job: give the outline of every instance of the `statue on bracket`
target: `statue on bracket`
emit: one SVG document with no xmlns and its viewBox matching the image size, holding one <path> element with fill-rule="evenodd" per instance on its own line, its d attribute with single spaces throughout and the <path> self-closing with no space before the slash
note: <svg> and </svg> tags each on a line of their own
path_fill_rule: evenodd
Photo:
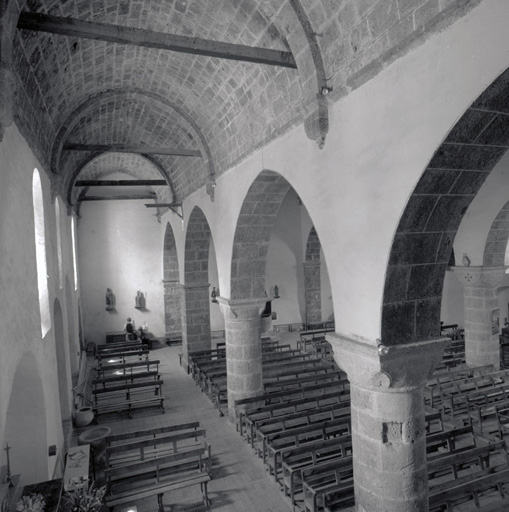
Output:
<svg viewBox="0 0 509 512">
<path fill-rule="evenodd" d="M 107 287 L 106 292 L 105 302 L 106 306 L 105 308 L 108 312 L 115 309 L 115 297 L 111 289 Z"/>
<path fill-rule="evenodd" d="M 138 290 L 135 299 L 135 308 L 137 309 L 141 309 L 145 307 L 145 300 L 144 296 L 142 292 Z"/>
</svg>

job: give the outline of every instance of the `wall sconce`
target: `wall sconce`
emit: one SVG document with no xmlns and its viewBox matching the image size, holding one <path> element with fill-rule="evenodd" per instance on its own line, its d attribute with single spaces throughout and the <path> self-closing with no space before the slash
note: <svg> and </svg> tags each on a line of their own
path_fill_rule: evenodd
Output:
<svg viewBox="0 0 509 512">
<path fill-rule="evenodd" d="M 216 289 L 214 286 L 211 293 L 211 302 L 214 303 L 218 303 L 217 298 L 218 294 L 218 290 L 216 293 Z"/>
<path fill-rule="evenodd" d="M 280 298 L 279 292 L 279 288 L 276 284 L 274 287 L 274 299 L 276 299 Z"/>
</svg>

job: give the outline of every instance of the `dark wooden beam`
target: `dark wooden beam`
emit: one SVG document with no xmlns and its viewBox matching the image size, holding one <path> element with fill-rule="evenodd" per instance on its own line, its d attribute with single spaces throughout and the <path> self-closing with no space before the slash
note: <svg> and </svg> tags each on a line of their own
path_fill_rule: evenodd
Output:
<svg viewBox="0 0 509 512">
<path fill-rule="evenodd" d="M 140 194 L 138 195 L 122 195 L 100 196 L 88 196 L 86 195 L 78 199 L 81 201 L 95 201 L 118 200 L 147 200 L 156 198 L 156 194 Z"/>
<path fill-rule="evenodd" d="M 144 205 L 148 208 L 172 208 L 181 207 L 182 205 L 182 203 L 178 202 L 176 203 L 162 203 L 146 204 Z"/>
<path fill-rule="evenodd" d="M 74 186 L 80 187 L 103 186 L 167 186 L 167 182 L 164 180 L 80 180 L 75 182 Z"/>
<path fill-rule="evenodd" d="M 123 26 L 55 16 L 37 13 L 22 12 L 19 18 L 17 28 L 45 32 L 67 36 L 99 40 L 117 43 L 128 44 L 205 56 L 277 66 L 296 69 L 297 65 L 291 52 L 221 42 L 186 36 L 177 35 Z"/>
<path fill-rule="evenodd" d="M 82 144 L 68 143 L 63 146 L 63 150 L 76 151 L 103 152 L 138 153 L 136 154 L 157 154 L 175 156 L 198 157 L 202 156 L 200 150 L 192 150 L 177 148 L 156 148 L 141 146 L 133 146 L 117 144 L 104 145 L 102 144 Z"/>
</svg>

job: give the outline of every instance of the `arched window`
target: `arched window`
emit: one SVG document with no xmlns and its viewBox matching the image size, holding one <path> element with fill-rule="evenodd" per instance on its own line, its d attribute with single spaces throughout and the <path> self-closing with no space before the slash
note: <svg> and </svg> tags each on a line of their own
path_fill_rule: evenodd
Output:
<svg viewBox="0 0 509 512">
<path fill-rule="evenodd" d="M 73 262 L 74 278 L 74 282 L 75 292 L 78 288 L 78 282 L 77 265 L 76 242 L 76 221 L 74 215 L 71 218 L 71 228 L 72 246 Z"/>
<path fill-rule="evenodd" d="M 46 254 L 45 226 L 43 197 L 41 181 L 39 171 L 35 168 L 33 174 L 32 186 L 34 217 L 36 260 L 37 276 L 42 337 L 44 337 L 51 327 L 51 322 L 48 283 Z"/>
<path fill-rule="evenodd" d="M 57 240 L 57 249 L 58 265 L 59 287 L 61 290 L 63 287 L 63 264 L 62 247 L 61 224 L 61 217 L 60 202 L 59 198 L 56 198 L 55 203 L 56 230 Z"/>
</svg>

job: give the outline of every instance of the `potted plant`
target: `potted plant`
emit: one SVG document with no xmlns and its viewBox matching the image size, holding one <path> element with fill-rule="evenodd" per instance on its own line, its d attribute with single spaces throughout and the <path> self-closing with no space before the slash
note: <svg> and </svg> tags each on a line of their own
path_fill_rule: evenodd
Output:
<svg viewBox="0 0 509 512">
<path fill-rule="evenodd" d="M 67 512 L 100 512 L 104 504 L 104 496 L 106 492 L 106 486 L 96 488 L 94 481 L 88 487 L 86 486 L 71 492 L 66 492 L 63 498 L 63 509 Z"/>
<path fill-rule="evenodd" d="M 33 493 L 33 494 L 28 495 L 21 498 L 16 505 L 16 512 L 43 512 L 46 504 L 45 500 L 42 494 L 37 494 Z"/>
</svg>

